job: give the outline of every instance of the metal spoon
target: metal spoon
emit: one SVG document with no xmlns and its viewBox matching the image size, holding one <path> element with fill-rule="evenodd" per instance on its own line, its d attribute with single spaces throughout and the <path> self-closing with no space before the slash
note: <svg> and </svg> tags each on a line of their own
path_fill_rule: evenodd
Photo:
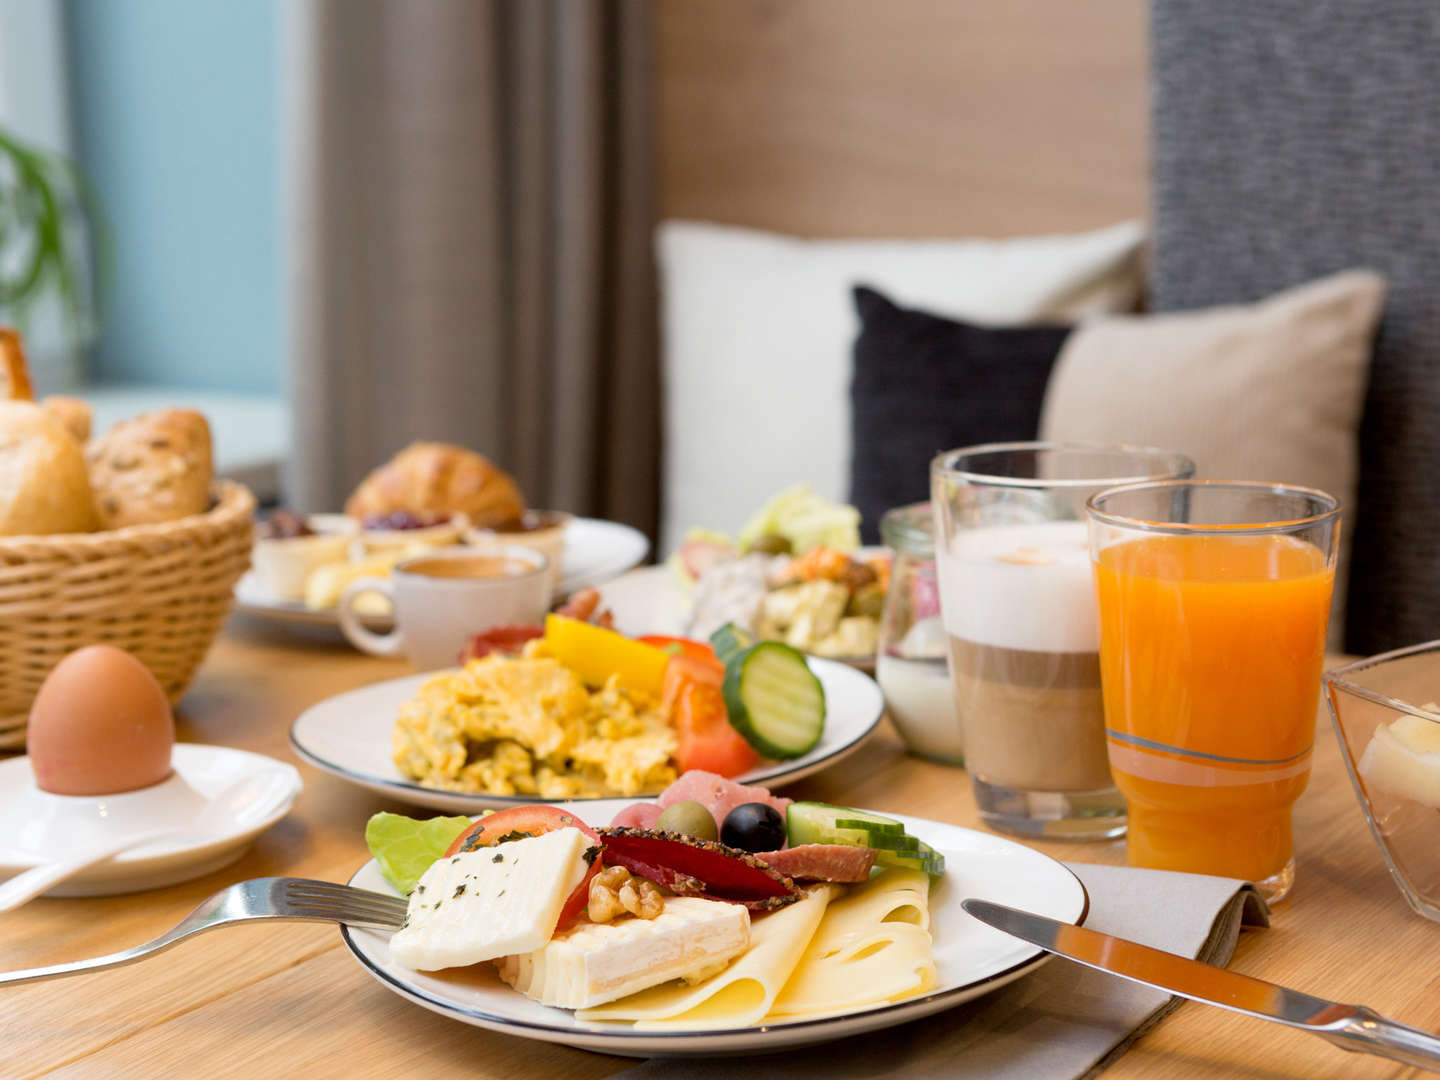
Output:
<svg viewBox="0 0 1440 1080">
<path fill-rule="evenodd" d="M 222 835 L 220 827 L 234 822 L 239 812 L 259 798 L 268 804 L 266 789 L 284 780 L 283 776 L 268 773 L 261 775 L 249 775 L 236 781 L 208 803 L 197 818 L 183 827 L 171 827 L 130 834 L 94 845 L 77 855 L 29 869 L 0 884 L 0 913 L 20 906 L 57 884 L 116 855 L 162 840 L 181 839 L 218 839 Z"/>
</svg>

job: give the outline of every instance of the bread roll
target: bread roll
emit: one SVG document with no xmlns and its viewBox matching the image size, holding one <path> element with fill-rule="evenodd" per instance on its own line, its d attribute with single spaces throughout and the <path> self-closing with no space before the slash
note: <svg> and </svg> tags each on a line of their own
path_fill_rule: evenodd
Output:
<svg viewBox="0 0 1440 1080">
<path fill-rule="evenodd" d="M 91 406 L 81 399 L 67 396 L 53 395 L 45 398 L 40 402 L 41 408 L 59 422 L 82 444 L 90 439 L 93 414 Z"/>
<path fill-rule="evenodd" d="M 405 511 L 418 515 L 451 515 L 463 512 L 477 527 L 494 528 L 521 520 L 525 509 L 524 499 L 512 477 L 480 455 L 461 447 L 440 443 L 416 442 L 370 473 L 346 502 L 345 513 L 359 518 Z"/>
<path fill-rule="evenodd" d="M 168 522 L 207 510 L 213 473 L 211 435 L 205 416 L 193 410 L 167 409 L 118 423 L 102 438 L 91 442 L 86 453 L 90 481 L 101 528 L 110 529 L 129 525 Z"/>
<path fill-rule="evenodd" d="M 93 531 L 97 522 L 81 446 L 60 422 L 30 401 L 0 401 L 0 535 L 41 535 Z"/>
</svg>

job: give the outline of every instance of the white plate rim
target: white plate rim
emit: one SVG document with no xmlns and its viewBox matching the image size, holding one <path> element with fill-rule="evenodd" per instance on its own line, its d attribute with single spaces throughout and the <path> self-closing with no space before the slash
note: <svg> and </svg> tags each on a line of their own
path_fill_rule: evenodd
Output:
<svg viewBox="0 0 1440 1080">
<path fill-rule="evenodd" d="M 375 792 L 408 800 L 425 797 L 417 804 L 462 814 L 512 806 L 568 802 L 584 805 L 614 799 L 614 795 L 571 800 L 554 800 L 528 795 L 502 796 L 449 792 L 420 785 L 412 781 L 359 773 L 328 759 L 307 744 L 299 733 L 306 720 L 322 707 L 338 707 L 346 698 L 405 683 L 418 685 L 441 672 L 427 672 L 405 676 L 346 691 L 311 705 L 292 723 L 289 733 L 290 746 L 298 757 L 322 771 Z M 807 664 L 818 665 L 817 676 L 843 681 L 858 680 L 852 685 L 872 698 L 859 729 L 821 757 L 796 759 L 804 764 L 778 763 L 751 771 L 733 779 L 744 784 L 777 784 L 793 782 L 831 766 L 858 750 L 876 731 L 884 715 L 884 695 L 871 677 L 839 661 L 807 657 Z"/>
<path fill-rule="evenodd" d="M 447 1001 L 404 982 L 375 963 L 356 942 L 349 926 L 341 926 L 342 939 L 352 955 L 371 976 L 392 992 L 441 1015 L 490 1030 L 627 1057 L 682 1056 L 721 1052 L 760 1053 L 784 1050 L 878 1030 L 945 1011 L 1009 984 L 1054 958 L 1037 946 L 1022 943 L 1032 954 L 1001 971 L 954 986 L 941 987 L 927 994 L 839 1015 L 750 1027 L 662 1032 L 571 1028 L 503 1016 Z M 1079 911 L 1070 918 L 1077 925 L 1083 925 L 1090 912 L 1090 898 L 1082 880 L 1063 862 L 1018 842 L 967 827 L 899 814 L 892 815 L 923 840 L 928 828 L 952 829 L 981 836 L 988 842 L 1020 849 L 1047 861 L 1078 889 Z M 375 863 L 372 858 L 347 879 L 352 886 L 360 874 Z M 586 803 L 561 804 L 559 808 L 583 813 Z M 606 802 L 624 804 L 635 800 L 613 799 Z"/>
</svg>

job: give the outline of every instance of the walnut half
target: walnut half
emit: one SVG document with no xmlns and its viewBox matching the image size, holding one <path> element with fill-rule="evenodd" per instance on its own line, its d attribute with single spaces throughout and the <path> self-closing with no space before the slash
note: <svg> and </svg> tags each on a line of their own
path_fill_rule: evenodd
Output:
<svg viewBox="0 0 1440 1080">
<path fill-rule="evenodd" d="M 587 913 L 593 923 L 607 923 L 627 913 L 642 919 L 653 920 L 663 912 L 664 900 L 657 886 L 646 878 L 634 876 L 624 867 L 615 866 L 604 869 L 592 879 L 589 891 Z"/>
</svg>

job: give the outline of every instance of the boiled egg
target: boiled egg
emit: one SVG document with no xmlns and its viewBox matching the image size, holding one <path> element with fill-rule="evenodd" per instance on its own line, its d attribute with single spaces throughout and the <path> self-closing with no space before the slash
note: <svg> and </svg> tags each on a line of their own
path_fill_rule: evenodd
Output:
<svg viewBox="0 0 1440 1080">
<path fill-rule="evenodd" d="M 95 645 L 70 653 L 51 670 L 33 703 L 28 723 L 27 750 L 38 787 L 49 793 L 82 796 L 113 794 L 153 785 L 170 775 L 174 730 L 173 714 L 165 693 L 151 672 L 131 654 L 113 646 Z"/>
</svg>

